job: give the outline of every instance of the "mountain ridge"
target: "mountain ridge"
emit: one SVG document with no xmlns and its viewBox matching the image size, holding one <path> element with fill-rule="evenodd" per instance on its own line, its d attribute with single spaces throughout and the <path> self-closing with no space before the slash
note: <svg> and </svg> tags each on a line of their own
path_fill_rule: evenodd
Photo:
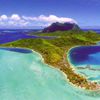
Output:
<svg viewBox="0 0 100 100">
<path fill-rule="evenodd" d="M 53 23 L 49 26 L 45 28 L 44 28 L 42 32 L 49 32 L 62 31 L 75 30 L 80 30 L 80 27 L 75 23 L 66 22 L 64 23 L 57 22 Z"/>
</svg>

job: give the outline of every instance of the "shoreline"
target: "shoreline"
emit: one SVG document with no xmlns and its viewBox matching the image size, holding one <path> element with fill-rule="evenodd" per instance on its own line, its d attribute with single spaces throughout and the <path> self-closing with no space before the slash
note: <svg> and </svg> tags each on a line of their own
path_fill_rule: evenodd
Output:
<svg viewBox="0 0 100 100">
<path fill-rule="evenodd" d="M 97 87 L 93 89 L 86 89 L 86 87 L 77 86 L 76 84 L 74 84 L 70 81 L 70 79 L 67 77 L 67 74 L 65 72 L 55 66 L 53 66 L 52 65 L 45 62 L 45 58 L 42 56 L 42 54 L 37 51 L 35 51 L 35 50 L 31 49 L 30 50 L 32 50 L 32 52 L 34 52 L 37 54 L 41 57 L 41 60 L 44 64 L 48 65 L 50 67 L 57 70 L 57 71 L 61 72 L 63 74 L 66 80 L 70 85 L 74 86 L 75 88 L 78 88 L 78 89 L 83 89 L 83 90 L 86 90 L 90 92 L 93 92 L 93 91 L 99 91 L 100 90 L 100 85 L 95 82 L 91 82 L 91 81 L 90 82 L 88 81 L 89 84 L 92 84 L 93 83 L 95 84 L 96 83 L 96 85 Z M 73 72 L 77 74 L 75 71 L 76 69 L 74 68 L 74 66 L 71 65 L 71 63 L 69 63 L 69 61 L 68 62 L 70 66 L 69 67 L 72 68 Z M 87 78 L 81 74 L 78 74 L 79 76 L 82 76 L 85 79 L 87 80 Z M 68 58 L 67 59 L 66 58 L 64 59 L 65 60 L 65 66 L 67 66 L 67 64 L 66 63 L 67 61 L 66 60 L 68 60 Z M 98 85 L 99 85 L 99 89 L 98 89 Z M 75 46 L 75 47 L 78 47 L 78 46 Z M 20 48 L 19 46 L 18 48 Z M 72 48 L 74 48 L 73 46 Z M 26 48 L 29 49 L 29 48 Z M 68 52 L 69 53 L 69 51 Z M 22 48 L 22 47 L 21 47 Z M 24 48 L 25 49 L 25 48 Z M 70 48 L 71 49 L 71 48 Z M 66 52 L 66 51 L 65 51 Z M 65 53 L 66 54 L 66 53 Z M 65 60 L 66 59 L 66 60 Z M 67 78 L 67 79 L 66 78 Z"/>
<path fill-rule="evenodd" d="M 71 82 L 69 80 L 67 77 L 67 75 L 62 71 L 60 69 L 53 66 L 49 64 L 45 63 L 45 61 L 42 55 L 38 52 L 34 50 L 29 48 L 17 47 L 10 47 L 13 48 L 17 48 L 21 49 L 19 48 L 24 49 L 31 50 L 32 52 L 30 53 L 35 53 L 41 58 L 41 62 L 47 65 L 53 69 L 59 71 L 60 74 L 62 74 L 66 82 L 67 82 L 72 86 L 77 89 L 84 92 L 91 92 L 89 93 L 94 92 L 98 92 L 98 90 L 88 90 L 79 86 L 77 86 Z M 10 48 L 8 47 L 3 47 L 6 48 Z"/>
<path fill-rule="evenodd" d="M 32 49 L 31 48 L 32 51 L 38 54 L 41 58 L 43 63 L 47 64 L 48 66 L 59 71 L 63 74 L 67 82 L 74 87 L 80 89 L 85 90 L 91 92 L 95 91 L 99 91 L 100 89 L 100 85 L 99 83 L 99 87 L 98 89 L 98 84 L 95 82 L 90 82 L 92 81 L 89 82 L 86 77 L 86 76 L 81 75 L 83 74 L 79 74 L 77 75 L 81 76 L 88 81 L 89 84 L 93 85 L 97 84 L 96 85 L 96 88 L 90 89 L 86 89 L 86 87 L 77 86 L 77 85 L 72 83 L 68 77 L 68 76 L 64 71 L 59 68 L 58 69 L 59 65 L 58 67 L 54 66 L 52 66 L 52 65 L 45 62 L 45 59 L 42 55 L 42 54 L 37 51 L 36 51 Z M 62 59 L 64 60 L 62 61 L 66 63 L 63 64 L 67 67 L 71 68 L 73 71 L 73 73 L 78 74 L 74 71 L 76 70 L 74 66 L 72 66 L 72 65 L 69 61 L 67 57 L 66 57 L 67 56 L 65 55 L 69 53 L 69 51 L 72 49 L 70 48 L 68 51 L 68 53 L 67 53 L 66 52 L 67 52 L 66 50 L 65 53 L 64 55 L 66 56 L 64 56 L 62 56 L 66 58 Z M 67 60 L 68 60 L 68 63 L 70 66 L 67 65 Z M 80 46 L 74 46 L 76 47 L 72 47 L 73 48 L 78 47 Z M 67 78 L 68 79 L 66 79 L 66 78 Z M 94 84 L 92 84 L 92 83 L 93 83 Z M 65 60 L 65 59 L 66 59 L 66 60 Z"/>
<path fill-rule="evenodd" d="M 96 83 L 98 82 L 92 81 L 92 82 L 88 80 L 86 76 L 82 74 L 80 74 L 76 72 L 75 73 L 79 75 L 79 76 L 83 76 L 83 78 L 85 78 L 88 82 L 89 83 L 91 84 L 94 83 L 96 84 L 96 88 L 91 91 L 95 91 L 98 90 L 96 91 L 100 90 L 100 84 Z M 71 47 L 66 54 L 67 54 L 67 59 L 70 66 L 73 70 L 74 71 L 76 70 L 73 64 L 71 64 L 69 56 L 69 54 L 71 51 L 73 49 L 77 47 L 82 47 L 80 46 L 73 46 L 75 47 Z M 89 45 L 92 46 L 96 46 L 94 45 Z M 83 87 L 78 86 L 81 88 Z M 86 87 L 82 88 L 85 89 L 85 88 Z M 72 84 L 72 83 L 71 82 L 71 84 Z"/>
<path fill-rule="evenodd" d="M 88 80 L 86 78 L 79 74 L 75 73 L 75 69 L 74 69 L 75 67 L 70 64 L 68 60 L 67 55 L 70 50 L 70 49 L 81 46 L 86 46 L 95 45 L 93 41 L 93 44 L 92 42 L 87 44 L 86 42 L 81 45 L 80 45 L 81 43 L 77 45 L 77 43 L 73 44 L 74 45 L 70 45 L 66 46 L 65 43 L 63 47 L 61 44 L 65 41 L 62 41 L 63 39 L 62 38 L 56 40 L 55 41 L 55 39 L 51 41 L 42 39 L 25 39 L 14 42 L 9 43 L 1 45 L 0 46 L 1 47 L 14 47 L 25 48 L 30 49 L 34 51 L 35 51 L 41 55 L 44 61 L 44 63 L 45 63 L 59 70 L 65 74 L 66 74 L 67 77 L 65 78 L 69 80 L 69 84 L 70 83 L 76 86 L 76 87 L 80 87 L 85 89 L 88 90 L 97 90 L 98 88 L 97 89 L 97 84 L 95 83 L 88 82 Z M 54 44 L 52 44 L 58 42 L 57 40 L 58 40 L 63 42 L 57 45 L 59 46 L 57 46 Z M 54 42 L 52 43 L 50 42 Z"/>
<path fill-rule="evenodd" d="M 66 49 L 65 52 L 63 55 L 63 60 L 61 66 L 59 65 L 60 66 L 55 66 L 46 62 L 45 60 L 46 58 L 42 56 L 44 55 L 39 52 L 33 49 L 24 47 L 13 47 L 13 46 L 10 48 L 18 48 L 27 49 L 31 50 L 31 51 L 36 53 L 37 54 L 41 57 L 41 61 L 46 64 L 50 67 L 55 69 L 62 73 L 64 76 L 67 82 L 73 86 L 77 88 L 84 89 L 82 90 L 96 91 L 100 90 L 100 84 L 99 86 L 99 90 L 98 88 L 98 84 L 97 86 L 96 82 L 88 82 L 87 78 L 82 75 L 78 74 L 75 72 L 75 68 L 70 64 L 67 57 L 66 58 L 67 55 L 65 54 L 68 54 L 70 49 L 71 49 L 71 47 L 68 51 L 68 53 Z M 81 86 L 83 85 L 78 83 L 80 83 L 79 81 L 81 80 L 85 82 L 85 84 L 87 84 L 91 86 L 86 86 L 83 84 L 85 86 Z M 77 80 L 75 80 L 73 84 L 73 81 L 70 76 L 71 74 L 72 78 L 75 78 L 79 80 L 77 83 Z M 6 46 L 1 46 L 4 47 Z M 8 48 L 10 47 L 5 47 Z M 73 46 L 72 48 L 74 48 Z M 69 74 L 68 72 L 69 70 Z M 81 79 L 78 79 L 79 78 Z"/>
</svg>

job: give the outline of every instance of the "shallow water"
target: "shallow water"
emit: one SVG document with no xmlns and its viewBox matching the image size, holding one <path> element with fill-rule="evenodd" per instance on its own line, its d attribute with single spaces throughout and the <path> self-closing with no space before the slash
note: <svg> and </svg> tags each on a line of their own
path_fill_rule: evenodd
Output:
<svg viewBox="0 0 100 100">
<path fill-rule="evenodd" d="M 69 53 L 68 57 L 71 64 L 76 68 L 79 68 L 77 69 L 78 72 L 88 77 L 89 80 L 94 81 L 98 81 L 99 83 L 100 79 L 100 46 L 79 46 L 81 47 L 76 47 L 71 49 L 69 52 Z M 81 69 L 79 69 L 80 68 L 81 66 Z"/>
<path fill-rule="evenodd" d="M 40 55 L 34 52 L 30 53 L 24 53 L 12 51 L 10 51 L 6 49 L 0 49 L 0 100 L 100 100 L 100 93 L 98 92 L 90 92 L 79 89 L 69 84 L 66 78 L 59 70 L 52 68 L 48 65 L 43 63 L 42 58 Z"/>
</svg>

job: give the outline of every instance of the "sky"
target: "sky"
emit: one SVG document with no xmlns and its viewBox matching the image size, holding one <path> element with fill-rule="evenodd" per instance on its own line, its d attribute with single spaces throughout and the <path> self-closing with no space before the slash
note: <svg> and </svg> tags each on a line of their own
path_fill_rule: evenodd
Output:
<svg viewBox="0 0 100 100">
<path fill-rule="evenodd" d="M 59 21 L 60 22 L 67 22 L 76 23 L 81 27 L 90 27 L 88 26 L 95 27 L 100 27 L 100 0 L 0 0 L 0 28 L 7 27 L 7 28 L 20 27 L 25 28 L 29 27 L 31 28 L 42 27 L 40 26 L 45 27 L 51 24 L 51 23 Z"/>
</svg>

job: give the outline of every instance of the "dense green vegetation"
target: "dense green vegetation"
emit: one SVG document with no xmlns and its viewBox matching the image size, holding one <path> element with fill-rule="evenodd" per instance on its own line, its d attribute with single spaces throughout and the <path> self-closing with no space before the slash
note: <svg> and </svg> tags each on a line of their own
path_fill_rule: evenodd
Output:
<svg viewBox="0 0 100 100">
<path fill-rule="evenodd" d="M 96 86 L 95 85 L 94 82 L 91 86 L 86 79 L 82 76 L 77 75 L 70 66 L 68 62 L 67 61 L 66 56 L 65 56 L 69 49 L 74 46 L 81 45 L 92 45 L 96 44 L 97 41 L 100 41 L 100 35 L 94 32 L 90 31 L 89 32 L 77 31 L 71 30 L 73 31 L 67 31 L 61 32 L 59 31 L 51 33 L 38 33 L 34 35 L 45 36 L 57 36 L 57 38 L 53 39 L 26 39 L 20 40 L 13 42 L 1 45 L 0 46 L 16 47 L 20 47 L 29 48 L 34 50 L 40 53 L 41 53 L 44 58 L 45 62 L 53 66 L 58 68 L 67 74 L 68 78 L 72 83 L 77 85 L 80 86 L 91 89 Z M 30 35 L 34 34 L 34 33 L 31 33 Z"/>
</svg>

